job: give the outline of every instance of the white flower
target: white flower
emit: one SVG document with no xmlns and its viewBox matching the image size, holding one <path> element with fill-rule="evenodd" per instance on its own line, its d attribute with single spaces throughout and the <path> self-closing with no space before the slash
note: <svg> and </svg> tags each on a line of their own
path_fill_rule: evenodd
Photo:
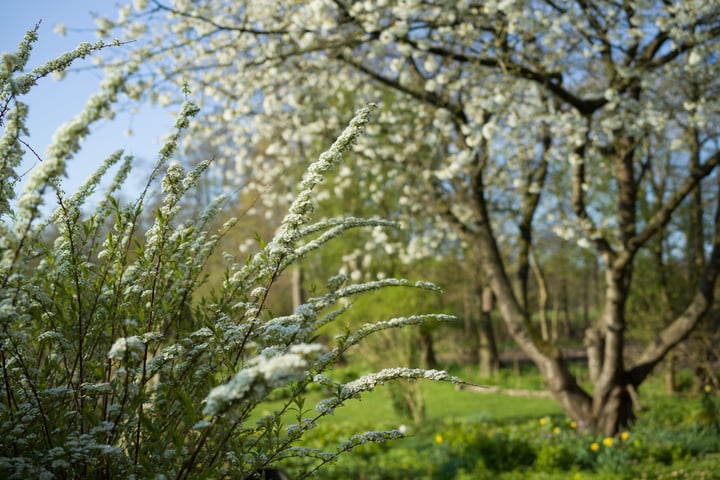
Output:
<svg viewBox="0 0 720 480">
<path fill-rule="evenodd" d="M 424 63 L 423 66 L 426 71 L 430 73 L 434 73 L 439 68 L 439 64 L 435 56 L 430 55 L 426 58 Z"/>
<path fill-rule="evenodd" d="M 310 356 L 324 351 L 325 347 L 321 344 L 298 344 L 290 347 L 290 352 L 293 353 L 305 356 Z"/>
<path fill-rule="evenodd" d="M 67 32 L 66 30 L 66 26 L 63 24 L 59 23 L 55 25 L 53 29 L 54 33 L 61 37 L 65 37 Z"/>
<path fill-rule="evenodd" d="M 582 164 L 583 160 L 578 154 L 574 153 L 568 157 L 569 164 L 574 167 Z"/>
<path fill-rule="evenodd" d="M 228 383 L 214 388 L 206 398 L 206 405 L 203 412 L 207 415 L 219 415 L 228 409 L 233 403 L 248 400 L 261 400 L 273 389 L 282 387 L 291 382 L 301 380 L 307 375 L 308 363 L 304 356 L 312 354 L 322 349 L 322 345 L 314 344 L 301 344 L 292 346 L 289 353 L 272 356 L 261 355 L 248 362 L 248 366 L 239 371 Z"/>
<path fill-rule="evenodd" d="M 379 39 L 383 44 L 387 44 L 391 43 L 394 39 L 394 35 L 388 30 L 383 30 L 380 35 Z"/>
<path fill-rule="evenodd" d="M 333 398 L 321 400 L 315 407 L 315 411 L 323 415 L 329 415 L 333 413 L 336 407 L 342 403 L 338 398 L 333 397 Z"/>
<path fill-rule="evenodd" d="M 458 379 L 449 376 L 445 371 L 402 368 L 389 368 L 376 373 L 369 374 L 345 384 L 342 389 L 342 396 L 350 398 L 362 392 L 373 390 L 375 386 L 383 384 L 388 381 L 401 378 L 410 379 L 415 379 L 422 378 L 437 381 L 450 381 L 454 382 Z"/>
<path fill-rule="evenodd" d="M 690 66 L 694 66 L 698 64 L 702 59 L 701 55 L 700 54 L 697 49 L 693 49 L 690 53 L 688 57 L 688 63 Z"/>
<path fill-rule="evenodd" d="M 482 135 L 486 140 L 490 140 L 492 137 L 495 130 L 495 126 L 491 123 L 485 123 L 482 128 Z"/>
<path fill-rule="evenodd" d="M 127 357 L 139 358 L 137 357 L 144 352 L 145 346 L 140 337 L 136 336 L 127 337 L 121 338 L 115 341 L 107 355 L 111 360 L 121 360 Z"/>
<path fill-rule="evenodd" d="M 573 228 L 566 226 L 553 226 L 553 231 L 556 235 L 565 240 L 571 240 L 575 235 Z"/>
<path fill-rule="evenodd" d="M 317 312 L 313 306 L 309 304 L 303 304 L 298 306 L 295 312 L 296 314 L 306 318 L 314 318 L 317 316 Z"/>
</svg>

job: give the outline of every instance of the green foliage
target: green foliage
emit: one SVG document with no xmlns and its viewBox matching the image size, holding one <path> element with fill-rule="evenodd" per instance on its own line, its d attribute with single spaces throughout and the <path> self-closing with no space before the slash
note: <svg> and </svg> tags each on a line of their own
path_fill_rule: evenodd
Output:
<svg viewBox="0 0 720 480">
<path fill-rule="evenodd" d="M 359 445 L 403 437 L 399 430 L 344 431 L 335 445 L 319 450 L 296 445 L 326 415 L 382 383 L 397 379 L 452 380 L 445 372 L 403 368 L 389 369 L 340 382 L 324 376 L 348 350 L 376 332 L 451 318 L 445 314 L 401 317 L 348 330 L 325 345 L 317 342 L 319 328 L 338 319 L 353 298 L 391 286 L 438 290 L 434 285 L 391 278 L 352 285 L 343 274 L 330 279 L 326 287 L 286 316 L 271 315 L 265 303 L 284 270 L 347 231 L 358 227 L 389 228 L 397 225 L 387 221 L 341 218 L 312 223 L 314 190 L 362 132 L 375 106 L 360 110 L 332 146 L 310 165 L 279 228 L 257 254 L 242 262 L 227 261 L 223 285 L 204 296 L 194 295 L 206 279 L 206 263 L 237 219 L 218 220 L 227 199 L 219 196 L 190 220 L 182 215 L 183 198 L 193 190 L 210 163 L 202 162 L 189 172 L 172 159 L 198 107 L 187 101 L 181 107 L 173 134 L 166 143 L 139 199 L 126 204 L 116 198 L 133 162 L 119 152 L 111 156 L 77 193 L 68 196 L 59 186 L 67 161 L 77 152 L 92 123 L 109 114 L 137 60 L 108 78 L 98 95 L 91 97 L 82 113 L 60 128 L 44 162 L 34 169 L 14 207 L 16 171 L 21 159 L 26 109 L 19 99 L 31 86 L 23 72 L 35 34 L 31 31 L 16 54 L 2 57 L 0 120 L 8 119 L 0 144 L 4 170 L 10 171 L 0 193 L 0 478 L 242 478 L 262 468 L 297 456 L 305 461 L 300 475 L 307 475 Z M 97 47 L 86 46 L 33 72 L 58 71 Z M 87 202 L 108 170 L 120 164 L 104 197 L 94 205 Z M 55 194 L 56 208 L 46 219 L 40 208 L 49 193 Z M 327 396 L 311 406 L 305 402 L 306 391 L 323 389 Z M 268 412 L 263 408 L 271 397 L 280 403 Z M 161 187 L 152 198 L 158 179 Z"/>
<path fill-rule="evenodd" d="M 720 432 L 720 399 L 712 387 L 708 385 L 704 387 L 704 388 L 701 394 L 701 407 L 695 419 L 703 426 Z"/>
</svg>

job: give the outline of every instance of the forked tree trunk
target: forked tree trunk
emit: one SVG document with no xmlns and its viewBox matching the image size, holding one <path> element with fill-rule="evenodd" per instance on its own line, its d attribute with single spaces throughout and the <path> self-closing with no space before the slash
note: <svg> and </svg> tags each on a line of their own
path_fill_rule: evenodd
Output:
<svg viewBox="0 0 720 480">
<path fill-rule="evenodd" d="M 603 311 L 597 325 L 598 333 L 588 333 L 588 345 L 591 357 L 595 363 L 592 369 L 594 384 L 592 395 L 579 386 L 576 379 L 570 372 L 559 347 L 543 340 L 524 312 L 514 292 L 493 234 L 483 188 L 482 171 L 478 171 L 475 183 L 476 212 L 479 218 L 471 232 L 480 252 L 480 265 L 495 296 L 499 312 L 510 334 L 523 351 L 539 368 L 550 391 L 570 417 L 586 427 L 610 436 L 629 426 L 634 419 L 634 408 L 638 406 L 637 388 L 669 351 L 689 335 L 712 303 L 715 283 L 720 271 L 720 197 L 716 211 L 713 249 L 705 268 L 695 296 L 687 309 L 654 339 L 634 365 L 624 365 L 625 304 L 631 287 L 633 257 L 655 232 L 669 221 L 670 214 L 703 176 L 699 174 L 688 179 L 639 233 L 627 230 L 624 243 L 631 247 L 616 253 L 607 243 L 599 242 L 598 246 L 606 269 L 605 273 L 606 285 Z M 716 165 L 720 160 L 720 151 L 712 159 Z M 634 222 L 634 217 L 629 213 L 625 222 Z M 629 159 L 622 163 L 621 168 L 628 168 Z M 630 197 L 619 200 L 625 204 L 630 201 Z"/>
<path fill-rule="evenodd" d="M 627 429 L 636 419 L 633 399 L 632 388 L 623 382 L 616 382 L 603 400 L 594 404 L 593 421 L 593 430 L 601 433 L 606 436 L 612 436 L 621 431 Z"/>
<path fill-rule="evenodd" d="M 634 411 L 639 406 L 636 390 L 668 352 L 689 335 L 712 303 L 714 284 L 720 270 L 720 228 L 718 228 L 714 248 L 695 297 L 687 309 L 655 338 L 634 365 L 625 366 L 623 355 L 625 326 L 624 317 L 625 302 L 629 289 L 629 274 L 627 269 L 631 259 L 627 254 L 612 262 L 606 273 L 607 286 L 605 294 L 605 306 L 596 331 L 588 330 L 587 343 L 594 387 L 591 395 L 579 386 L 576 379 L 570 372 L 559 347 L 543 340 L 524 314 L 517 301 L 497 251 L 490 233 L 479 234 L 477 239 L 485 253 L 482 268 L 488 275 L 489 284 L 496 296 L 498 310 L 513 339 L 538 367 L 550 391 L 569 416 L 583 426 L 608 436 L 613 435 L 629 426 L 635 418 Z"/>
</svg>

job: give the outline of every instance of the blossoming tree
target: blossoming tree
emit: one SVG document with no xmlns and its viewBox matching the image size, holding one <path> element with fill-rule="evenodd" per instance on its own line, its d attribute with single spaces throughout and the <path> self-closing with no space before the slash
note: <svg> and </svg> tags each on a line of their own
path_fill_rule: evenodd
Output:
<svg viewBox="0 0 720 480">
<path fill-rule="evenodd" d="M 713 222 L 713 235 L 703 244 L 707 254 L 692 297 L 682 313 L 661 329 L 638 357 L 629 360 L 624 353 L 627 329 L 626 302 L 633 289 L 634 261 L 652 241 L 674 227 L 679 207 L 702 186 L 714 195 L 717 190 L 707 179 L 720 162 L 717 146 L 720 10 L 716 2 L 612 1 L 494 0 L 365 0 L 259 1 L 227 0 L 149 0 L 122 7 L 119 18 L 99 20 L 100 35 L 137 39 L 159 70 L 138 74 L 130 94 L 151 97 L 161 103 L 177 102 L 168 86 L 183 80 L 215 102 L 216 110 L 205 119 L 205 136 L 243 182 L 275 183 L 295 159 L 286 153 L 321 131 L 336 130 L 337 109 L 348 101 L 380 100 L 384 106 L 375 132 L 354 147 L 366 163 L 338 175 L 366 176 L 375 197 L 399 193 L 396 212 L 410 223 L 432 220 L 434 229 L 418 230 L 417 245 L 427 246 L 439 231 L 452 232 L 479 253 L 477 264 L 495 294 L 504 323 L 519 346 L 537 364 L 554 396 L 572 418 L 610 435 L 631 422 L 638 388 L 657 364 L 692 331 L 713 302 L 713 291 L 720 267 L 720 213 L 703 212 Z M 542 339 L 533 326 L 527 292 L 534 237 L 552 231 L 594 252 L 604 271 L 604 304 L 586 338 L 592 390 L 582 388 L 568 369 L 561 348 Z M 268 146 L 261 156 L 267 168 L 260 179 L 253 175 L 247 138 Z M 225 125 L 228 134 L 214 137 L 214 123 Z M 517 279 L 508 273 L 510 261 L 516 265 Z"/>
</svg>

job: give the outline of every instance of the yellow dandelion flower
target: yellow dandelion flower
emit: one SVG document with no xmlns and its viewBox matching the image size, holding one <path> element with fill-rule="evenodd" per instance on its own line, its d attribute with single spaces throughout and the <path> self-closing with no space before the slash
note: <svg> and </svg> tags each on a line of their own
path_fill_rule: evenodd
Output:
<svg viewBox="0 0 720 480">
<path fill-rule="evenodd" d="M 544 426 L 546 425 L 548 420 L 546 419 L 548 418 L 542 418 L 539 420 L 539 424 L 542 426 Z"/>
<path fill-rule="evenodd" d="M 592 444 L 591 442 L 590 449 L 591 451 L 596 452 L 598 451 L 600 447 L 598 443 L 597 442 L 593 442 Z"/>
<path fill-rule="evenodd" d="M 603 445 L 605 445 L 607 447 L 612 447 L 614 442 L 613 438 L 611 437 L 606 437 L 603 441 Z"/>
<path fill-rule="evenodd" d="M 552 433 L 556 435 L 560 433 L 560 428 L 556 426 L 552 429 Z"/>
<path fill-rule="evenodd" d="M 435 435 L 435 442 L 439 444 L 443 443 L 444 440 L 442 435 L 438 433 L 438 434 Z"/>
<path fill-rule="evenodd" d="M 620 437 L 622 441 L 626 441 L 628 440 L 630 436 L 629 432 L 625 432 L 627 431 L 621 433 Z"/>
<path fill-rule="evenodd" d="M 712 389 L 711 385 L 705 385 L 704 390 L 707 393 L 711 393 Z"/>
<path fill-rule="evenodd" d="M 577 423 L 575 421 L 571 421 L 569 425 L 571 429 L 576 429 L 577 427 Z"/>
</svg>

